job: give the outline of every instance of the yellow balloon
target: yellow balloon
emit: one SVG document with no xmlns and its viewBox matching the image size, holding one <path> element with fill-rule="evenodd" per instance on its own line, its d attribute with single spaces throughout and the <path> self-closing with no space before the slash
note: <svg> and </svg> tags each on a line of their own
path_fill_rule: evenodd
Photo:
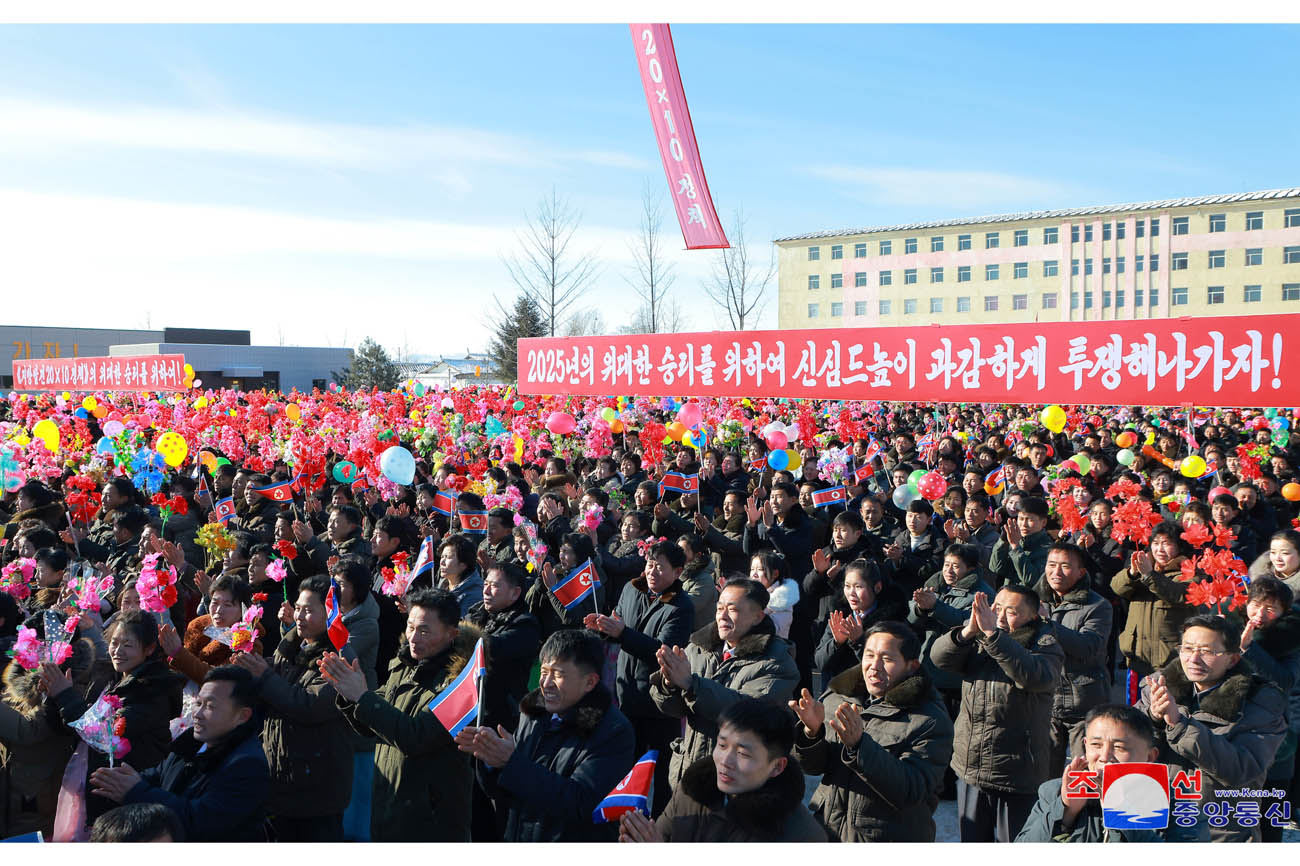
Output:
<svg viewBox="0 0 1300 866">
<path fill-rule="evenodd" d="M 191 364 L 185 363 L 183 369 L 186 378 L 194 378 L 194 370 Z"/>
<path fill-rule="evenodd" d="M 802 458 L 798 451 L 791 449 L 784 449 L 788 457 L 788 462 L 786 468 L 789 471 L 796 471 L 802 466 Z"/>
<path fill-rule="evenodd" d="M 178 467 L 183 463 L 188 453 L 188 445 L 183 436 L 173 431 L 169 431 L 160 436 L 157 443 L 157 450 L 163 456 L 166 463 L 173 468 Z"/>
<path fill-rule="evenodd" d="M 1193 478 L 1198 478 L 1205 473 L 1207 466 L 1205 460 L 1198 455 L 1190 455 L 1182 460 L 1180 466 L 1180 472 L 1184 477 Z"/>
<path fill-rule="evenodd" d="M 1052 405 L 1044 409 L 1040 415 L 1040 419 L 1045 427 L 1054 433 L 1059 433 L 1064 429 L 1067 419 L 1065 411 L 1058 405 Z"/>
<path fill-rule="evenodd" d="M 16 437 L 14 441 L 21 446 L 25 446 L 31 442 L 31 438 L 25 434 L 21 434 Z"/>
<path fill-rule="evenodd" d="M 683 434 L 681 440 L 682 444 L 695 450 L 698 450 L 698 445 L 694 440 L 692 433 L 689 430 Z"/>
<path fill-rule="evenodd" d="M 200 409 L 204 408 L 208 405 L 208 401 L 206 397 L 200 397 L 195 401 L 194 406 L 196 409 Z"/>
<path fill-rule="evenodd" d="M 92 396 L 86 396 L 82 402 L 82 407 L 88 412 L 94 412 L 97 407 L 97 400 Z"/>
<path fill-rule="evenodd" d="M 51 420 L 47 418 L 39 421 L 32 427 L 32 433 L 36 438 L 45 439 L 51 435 L 58 436 L 58 430 L 57 425 Z"/>
<path fill-rule="evenodd" d="M 65 401 L 71 399 L 71 393 L 67 391 L 64 391 L 61 396 Z"/>
</svg>

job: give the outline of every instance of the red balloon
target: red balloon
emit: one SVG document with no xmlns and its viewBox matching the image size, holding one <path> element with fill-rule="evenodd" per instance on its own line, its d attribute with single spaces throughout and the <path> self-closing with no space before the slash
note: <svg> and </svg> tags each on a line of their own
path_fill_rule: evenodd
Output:
<svg viewBox="0 0 1300 866">
<path fill-rule="evenodd" d="M 573 416 L 568 413 L 562 412 L 553 412 L 548 418 L 546 425 L 548 430 L 552 433 L 559 435 L 564 435 L 572 432 L 576 427 L 576 421 Z"/>
<path fill-rule="evenodd" d="M 784 450 L 788 445 L 788 438 L 784 432 L 780 431 L 775 431 L 768 435 L 766 441 L 769 447 L 774 450 Z"/>
<path fill-rule="evenodd" d="M 936 471 L 931 471 L 921 478 L 918 484 L 918 491 L 925 499 L 933 501 L 942 498 L 946 492 L 948 485 L 946 479 Z"/>
</svg>

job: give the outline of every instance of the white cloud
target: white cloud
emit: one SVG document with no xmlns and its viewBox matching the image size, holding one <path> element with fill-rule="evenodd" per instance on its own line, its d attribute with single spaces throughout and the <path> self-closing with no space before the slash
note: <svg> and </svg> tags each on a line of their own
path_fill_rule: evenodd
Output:
<svg viewBox="0 0 1300 866">
<path fill-rule="evenodd" d="M 845 194 L 872 203 L 897 206 L 938 207 L 946 214 L 954 210 L 1009 207 L 1024 209 L 1076 200 L 1081 193 L 1069 185 L 1055 181 L 993 171 L 945 170 L 901 168 L 868 168 L 831 164 L 803 167 L 803 173 L 841 185 Z"/>
</svg>

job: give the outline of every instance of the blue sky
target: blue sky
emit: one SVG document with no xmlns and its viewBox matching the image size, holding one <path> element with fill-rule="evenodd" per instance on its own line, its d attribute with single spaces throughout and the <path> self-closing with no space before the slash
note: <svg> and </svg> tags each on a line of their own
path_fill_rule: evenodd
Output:
<svg viewBox="0 0 1300 866">
<path fill-rule="evenodd" d="M 575 245 L 599 255 L 602 271 L 587 300 L 611 327 L 627 320 L 635 304 L 626 281 L 644 181 L 665 186 L 625 25 L 259 25 L 216 26 L 0 26 L 0 273 L 10 324 L 132 326 L 172 324 L 251 328 L 255 342 L 342 345 L 371 335 L 390 347 L 433 353 L 480 349 L 486 342 L 489 297 L 515 294 L 502 260 L 538 198 L 555 186 L 584 216 Z M 1294 154 L 1300 126 L 1295 25 L 690 25 L 673 28 L 678 57 L 714 201 L 724 216 L 743 207 L 755 255 L 766 260 L 773 237 L 825 229 L 1300 185 Z M 692 329 L 714 328 L 722 321 L 698 289 L 716 254 L 684 251 L 670 213 L 666 228 L 678 274 L 675 292 Z M 761 326 L 775 324 L 774 286 Z"/>
</svg>

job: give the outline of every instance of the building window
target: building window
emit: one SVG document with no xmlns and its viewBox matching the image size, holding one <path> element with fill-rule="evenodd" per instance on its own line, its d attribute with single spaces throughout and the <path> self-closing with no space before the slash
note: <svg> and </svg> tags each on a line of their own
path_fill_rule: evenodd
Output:
<svg viewBox="0 0 1300 866">
<path fill-rule="evenodd" d="M 1121 240 L 1126 238 L 1126 223 L 1122 222 L 1117 222 L 1115 225 L 1115 240 Z"/>
<path fill-rule="evenodd" d="M 1093 224 L 1086 224 L 1084 227 L 1084 236 L 1083 238 L 1084 242 L 1091 242 L 1093 239 Z"/>
<path fill-rule="evenodd" d="M 843 245 L 839 244 L 831 245 L 831 260 L 839 260 L 843 259 Z"/>
<path fill-rule="evenodd" d="M 843 313 L 843 302 L 831 302 L 831 317 L 842 317 Z"/>
<path fill-rule="evenodd" d="M 1134 291 L 1135 299 L 1135 306 L 1140 309 L 1143 306 L 1144 298 L 1144 289 L 1139 288 Z"/>
<path fill-rule="evenodd" d="M 1055 244 L 1059 243 L 1059 227 L 1048 227 L 1043 229 L 1043 244 Z"/>
<path fill-rule="evenodd" d="M 837 289 L 842 288 L 843 282 L 843 274 L 838 272 L 832 274 L 830 286 L 833 289 Z"/>
<path fill-rule="evenodd" d="M 808 318 L 817 318 L 820 306 L 816 303 L 811 303 L 807 305 L 807 312 Z"/>
<path fill-rule="evenodd" d="M 890 255 L 892 251 L 892 241 L 888 240 L 881 240 L 879 243 L 879 255 L 883 256 Z"/>
<path fill-rule="evenodd" d="M 997 312 L 999 305 L 999 295 L 984 296 L 984 312 Z"/>
<path fill-rule="evenodd" d="M 918 250 L 918 243 L 916 238 L 905 239 L 905 254 L 915 254 Z"/>
<path fill-rule="evenodd" d="M 1187 235 L 1189 232 L 1189 217 L 1174 217 L 1172 221 L 1172 235 L 1176 236 L 1181 235 Z M 1153 230 L 1153 236 L 1155 234 Z M 1154 222 L 1153 227 L 1154 230 Z"/>
<path fill-rule="evenodd" d="M 1247 212 L 1245 216 L 1245 228 L 1247 231 L 1263 229 L 1263 211 L 1257 211 L 1255 212 Z"/>
<path fill-rule="evenodd" d="M 892 311 L 892 300 L 879 300 L 879 315 L 890 315 Z"/>
<path fill-rule="evenodd" d="M 1189 291 L 1187 287 L 1172 288 L 1171 295 L 1172 306 L 1178 306 L 1187 305 L 1189 300 Z"/>
<path fill-rule="evenodd" d="M 1109 308 L 1112 303 L 1112 293 L 1108 290 L 1102 292 L 1102 304 L 1103 308 Z"/>
<path fill-rule="evenodd" d="M 993 281 L 999 279 L 999 265 L 995 264 L 988 264 L 985 268 L 985 277 L 986 281 Z"/>
<path fill-rule="evenodd" d="M 1116 290 L 1115 295 L 1115 305 L 1117 308 L 1121 308 L 1125 306 L 1125 294 L 1124 290 Z"/>
<path fill-rule="evenodd" d="M 819 275 L 808 275 L 808 290 L 814 290 L 819 289 Z"/>
<path fill-rule="evenodd" d="M 942 283 L 944 279 L 943 268 L 941 267 L 932 267 L 930 270 L 930 283 Z"/>
<path fill-rule="evenodd" d="M 1155 288 L 1151 288 L 1148 293 L 1148 306 L 1151 307 L 1157 306 L 1159 297 L 1159 290 Z"/>
<path fill-rule="evenodd" d="M 1102 274 L 1111 274 L 1112 259 L 1108 257 L 1103 257 L 1102 262 Z"/>
<path fill-rule="evenodd" d="M 930 297 L 929 309 L 931 314 L 938 314 L 943 312 L 943 298 L 939 297 Z"/>
<path fill-rule="evenodd" d="M 1043 277 L 1053 277 L 1058 276 L 1058 260 L 1045 260 L 1043 263 Z"/>
<path fill-rule="evenodd" d="M 943 236 L 932 236 L 930 240 L 931 248 L 931 252 L 941 252 L 944 248 L 944 240 Z"/>
<path fill-rule="evenodd" d="M 1223 304 L 1225 300 L 1224 286 L 1209 286 L 1207 289 L 1207 303 L 1211 305 L 1219 304 Z"/>
<path fill-rule="evenodd" d="M 1300 264 L 1300 246 L 1284 246 L 1283 264 Z"/>
<path fill-rule="evenodd" d="M 889 270 L 879 271 L 879 285 L 882 287 L 892 285 L 892 271 Z"/>
<path fill-rule="evenodd" d="M 1189 253 L 1185 252 L 1171 253 L 1171 270 L 1174 271 L 1186 270 L 1188 267 L 1189 257 Z M 1155 267 L 1151 268 L 1154 272 Z"/>
<path fill-rule="evenodd" d="M 1022 311 L 1028 309 L 1028 294 L 1014 294 L 1012 297 L 1012 311 Z"/>
<path fill-rule="evenodd" d="M 1105 241 L 1111 240 L 1112 234 L 1112 224 L 1108 222 L 1102 224 L 1102 240 Z"/>
<path fill-rule="evenodd" d="M 1057 309 L 1057 292 L 1047 292 L 1042 295 L 1042 309 Z"/>
<path fill-rule="evenodd" d="M 1145 256 L 1139 253 L 1135 258 L 1135 271 L 1139 273 L 1144 272 L 1145 260 Z"/>
<path fill-rule="evenodd" d="M 1024 230 L 1015 230 L 1013 236 L 1013 246 L 1018 247 L 1029 246 L 1029 233 L 1027 229 Z"/>
<path fill-rule="evenodd" d="M 1300 227 L 1300 208 L 1292 208 L 1284 210 L 1284 227 L 1291 228 Z"/>
<path fill-rule="evenodd" d="M 1155 272 L 1159 271 L 1159 254 L 1151 254 L 1149 258 L 1149 272 Z"/>
<path fill-rule="evenodd" d="M 863 242 L 855 243 L 854 250 L 854 258 L 863 258 L 867 257 L 867 243 Z"/>
<path fill-rule="evenodd" d="M 1084 272 L 1085 276 L 1093 273 L 1093 258 L 1084 258 Z"/>
<path fill-rule="evenodd" d="M 956 313 L 969 313 L 971 310 L 970 296 L 959 296 L 956 300 Z"/>
<path fill-rule="evenodd" d="M 1076 258 L 1071 260 L 1071 275 L 1076 277 L 1079 273 L 1080 260 Z"/>
<path fill-rule="evenodd" d="M 1209 233 L 1220 233 L 1226 231 L 1226 214 L 1213 214 L 1209 216 Z"/>
<path fill-rule="evenodd" d="M 820 258 L 820 250 L 819 246 L 810 246 L 808 249 L 808 261 L 818 261 Z"/>
<path fill-rule="evenodd" d="M 1071 243 L 1078 243 L 1080 240 L 1080 226 L 1076 224 L 1071 226 Z"/>
<path fill-rule="evenodd" d="M 1262 285 L 1244 285 L 1243 301 L 1248 303 L 1261 301 L 1262 297 Z"/>
<path fill-rule="evenodd" d="M 959 283 L 971 281 L 971 266 L 958 266 L 957 280 Z"/>
<path fill-rule="evenodd" d="M 863 316 L 867 314 L 867 301 L 854 301 L 854 316 Z"/>
<path fill-rule="evenodd" d="M 1126 258 L 1122 256 L 1116 258 L 1116 274 L 1122 274 L 1126 272 Z"/>
<path fill-rule="evenodd" d="M 1225 267 L 1226 261 L 1225 250 L 1213 250 L 1208 252 L 1208 269 L 1216 269 Z"/>
<path fill-rule="evenodd" d="M 855 288 L 862 288 L 867 286 L 867 276 L 866 272 L 855 272 L 854 277 L 854 282 Z"/>
<path fill-rule="evenodd" d="M 972 246 L 972 236 L 969 234 L 963 234 L 958 236 L 958 250 L 970 250 Z"/>
<path fill-rule="evenodd" d="M 1075 292 L 1072 292 L 1070 297 L 1071 299 L 1071 310 L 1078 309 L 1079 305 L 1079 293 Z"/>
<path fill-rule="evenodd" d="M 986 249 L 992 249 L 999 248 L 1000 244 L 1000 237 L 999 232 L 986 232 Z"/>
<path fill-rule="evenodd" d="M 1262 248 L 1249 248 L 1245 250 L 1245 266 L 1255 266 L 1262 265 Z"/>
<path fill-rule="evenodd" d="M 1157 217 L 1150 220 L 1150 236 L 1153 238 L 1158 237 L 1160 233 L 1160 221 Z"/>
<path fill-rule="evenodd" d="M 904 299 L 904 315 L 913 315 L 917 313 L 918 306 L 917 299 L 913 298 Z"/>
<path fill-rule="evenodd" d="M 1139 239 L 1145 237 L 1145 230 L 1146 222 L 1144 219 L 1140 219 L 1135 222 L 1135 237 Z"/>
<path fill-rule="evenodd" d="M 1013 278 L 1015 279 L 1028 278 L 1028 262 L 1019 262 L 1013 264 Z"/>
<path fill-rule="evenodd" d="M 918 278 L 917 273 L 917 269 L 912 268 L 910 269 L 905 269 L 904 274 L 904 284 L 907 285 L 916 284 Z"/>
<path fill-rule="evenodd" d="M 1282 301 L 1295 301 L 1300 300 L 1300 283 L 1282 284 Z"/>
<path fill-rule="evenodd" d="M 1085 308 L 1091 309 L 1093 305 L 1093 291 L 1085 291 L 1083 294 L 1083 303 Z"/>
</svg>

